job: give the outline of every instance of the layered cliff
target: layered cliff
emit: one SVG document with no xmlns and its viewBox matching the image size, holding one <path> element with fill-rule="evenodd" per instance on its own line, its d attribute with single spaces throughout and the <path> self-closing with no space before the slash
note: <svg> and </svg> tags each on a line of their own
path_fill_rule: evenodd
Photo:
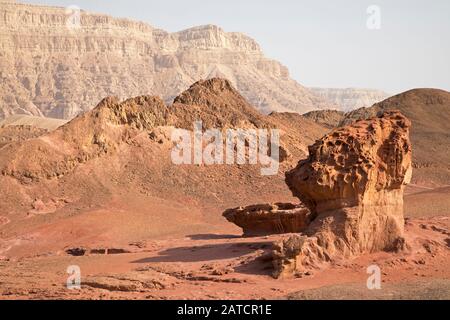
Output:
<svg viewBox="0 0 450 320">
<path fill-rule="evenodd" d="M 389 94 L 380 90 L 369 89 L 349 88 L 309 88 L 319 96 L 339 106 L 341 111 L 349 111 L 360 108 L 364 107 L 368 107 L 389 97 Z"/>
<path fill-rule="evenodd" d="M 173 33 L 154 28 L 144 23 L 84 12 L 79 13 L 61 8 L 29 5 L 1 1 L 0 7 L 0 119 L 16 113 L 70 119 L 80 113 L 88 110 L 105 96 L 112 95 L 122 98 L 147 94 L 156 94 L 168 102 L 195 81 L 206 78 L 219 77 L 227 78 L 256 108 L 265 113 L 276 111 L 306 112 L 315 109 L 335 107 L 291 79 L 287 68 L 276 61 L 267 59 L 256 42 L 252 39 L 240 33 L 228 33 L 216 26 L 208 25 Z"/>
</svg>

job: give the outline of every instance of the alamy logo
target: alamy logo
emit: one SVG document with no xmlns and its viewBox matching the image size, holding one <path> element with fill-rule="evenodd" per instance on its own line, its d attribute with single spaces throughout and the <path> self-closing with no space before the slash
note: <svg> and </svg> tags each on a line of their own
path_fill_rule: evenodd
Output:
<svg viewBox="0 0 450 320">
<path fill-rule="evenodd" d="M 75 265 L 68 266 L 67 271 L 69 275 L 68 279 L 67 277 L 66 285 L 69 290 L 80 289 L 81 289 L 81 270 L 79 266 Z"/>
<path fill-rule="evenodd" d="M 366 25 L 369 30 L 377 30 L 381 29 L 381 8 L 377 5 L 370 5 L 367 9 L 367 14 L 369 15 L 367 19 Z"/>
<path fill-rule="evenodd" d="M 81 26 L 81 10 L 78 6 L 74 5 L 70 5 L 72 6 L 67 7 L 65 12 L 66 12 L 67 19 L 66 20 L 66 24 L 67 28 L 72 29 L 79 29 Z"/>
<path fill-rule="evenodd" d="M 375 265 L 372 265 L 367 268 L 367 273 L 371 275 L 369 277 L 367 280 L 367 287 L 369 290 L 380 289 L 381 289 L 381 270 L 379 266 Z"/>
<path fill-rule="evenodd" d="M 175 145 L 171 153 L 171 159 L 174 164 L 218 165 L 247 164 L 261 164 L 261 175 L 277 175 L 279 167 L 279 131 L 275 129 L 228 129 L 223 131 L 218 129 L 210 129 L 203 132 L 203 125 L 201 121 L 194 122 L 194 132 L 183 129 L 175 129 L 172 133 L 172 141 Z"/>
</svg>

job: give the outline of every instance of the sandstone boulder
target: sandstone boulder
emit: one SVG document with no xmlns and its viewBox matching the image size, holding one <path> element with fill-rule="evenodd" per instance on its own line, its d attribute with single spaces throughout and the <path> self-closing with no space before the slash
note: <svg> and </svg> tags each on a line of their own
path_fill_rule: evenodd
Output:
<svg viewBox="0 0 450 320">
<path fill-rule="evenodd" d="M 286 173 L 286 181 L 294 196 L 298 197 L 310 210 L 312 222 L 302 235 L 291 236 L 275 246 L 274 253 L 275 277 L 283 276 L 313 268 L 336 259 L 350 257 L 361 253 L 403 249 L 405 245 L 404 237 L 403 194 L 404 186 L 410 181 L 412 172 L 411 159 L 411 146 L 409 138 L 410 121 L 399 112 L 392 110 L 372 119 L 359 121 L 349 126 L 336 129 L 309 147 L 309 157 L 298 164 L 296 168 Z"/>
<path fill-rule="evenodd" d="M 302 205 L 298 205 L 286 203 L 277 203 L 275 204 L 262 204 L 236 208 L 227 210 L 222 214 L 228 221 L 234 223 L 243 229 L 244 233 L 244 236 L 258 236 L 272 234 L 291 233 L 295 233 L 303 231 L 309 223 L 310 213 L 308 209 Z"/>
</svg>

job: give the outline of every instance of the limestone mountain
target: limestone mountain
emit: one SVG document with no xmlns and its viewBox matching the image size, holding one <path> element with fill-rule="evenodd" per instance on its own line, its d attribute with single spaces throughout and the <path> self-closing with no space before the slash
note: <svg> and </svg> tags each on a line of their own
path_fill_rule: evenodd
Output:
<svg viewBox="0 0 450 320">
<path fill-rule="evenodd" d="M 340 110 L 345 111 L 345 112 L 364 107 L 368 107 L 389 97 L 389 94 L 380 90 L 369 89 L 351 88 L 309 88 L 316 94 L 325 99 L 334 103 L 340 107 Z"/>
<path fill-rule="evenodd" d="M 278 62 L 265 57 L 259 45 L 252 39 L 241 33 L 227 32 L 214 25 L 201 26 L 174 33 L 167 32 L 144 23 L 81 11 L 78 25 L 71 20 L 74 13 L 62 8 L 24 4 L 0 0 L 0 119 L 16 113 L 67 119 L 89 110 L 104 97 L 113 95 L 123 99 L 132 96 L 151 94 L 161 96 L 167 103 L 197 80 L 215 77 L 227 78 L 251 104 L 264 113 L 275 111 L 287 111 L 303 113 L 315 109 L 336 107 L 289 77 L 288 69 Z"/>
</svg>

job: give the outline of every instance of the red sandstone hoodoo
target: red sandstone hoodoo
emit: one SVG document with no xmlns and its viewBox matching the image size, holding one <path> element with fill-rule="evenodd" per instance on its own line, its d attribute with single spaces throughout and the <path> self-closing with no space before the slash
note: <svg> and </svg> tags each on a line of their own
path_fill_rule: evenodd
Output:
<svg viewBox="0 0 450 320">
<path fill-rule="evenodd" d="M 399 112 L 391 110 L 371 119 L 357 122 L 352 125 L 336 129 L 309 147 L 309 157 L 299 162 L 296 168 L 286 173 L 286 182 L 294 196 L 298 197 L 309 210 L 303 209 L 304 218 L 302 227 L 295 230 L 291 228 L 278 229 L 271 233 L 294 232 L 302 232 L 290 236 L 276 244 L 273 252 L 275 271 L 274 276 L 279 277 L 319 267 L 323 264 L 341 258 L 346 258 L 364 253 L 386 250 L 397 250 L 404 249 L 406 245 L 404 238 L 403 192 L 405 185 L 409 183 L 412 171 L 411 158 L 411 144 L 409 138 L 410 121 Z M 244 235 L 265 231 L 274 230 L 275 215 L 272 211 L 270 220 L 268 212 L 255 214 L 252 210 L 237 209 L 225 211 L 224 216 L 244 229 Z M 262 228 L 262 216 L 265 217 L 266 227 Z"/>
<path fill-rule="evenodd" d="M 357 122 L 353 125 L 337 129 L 321 139 L 309 148 L 309 157 L 299 163 L 296 168 L 286 173 L 286 182 L 293 193 L 297 197 L 311 210 L 314 220 L 304 232 L 305 236 L 295 236 L 277 244 L 274 254 L 276 270 L 276 276 L 310 267 L 317 267 L 323 262 L 328 262 L 336 258 L 383 250 L 399 250 L 405 247 L 404 232 L 403 196 L 404 186 L 410 182 L 412 172 L 411 157 L 411 144 L 409 138 L 410 121 L 399 112 L 386 112 L 378 117 Z"/>
</svg>

